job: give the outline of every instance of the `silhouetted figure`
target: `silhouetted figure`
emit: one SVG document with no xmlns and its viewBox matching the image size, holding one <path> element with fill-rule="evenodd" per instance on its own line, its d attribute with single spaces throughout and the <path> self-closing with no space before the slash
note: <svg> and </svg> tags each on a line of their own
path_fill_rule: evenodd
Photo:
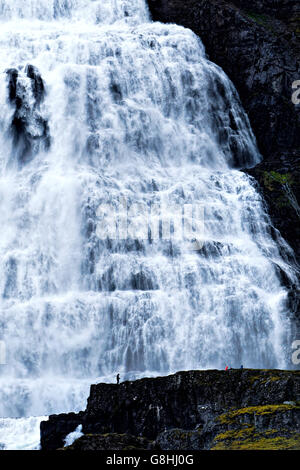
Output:
<svg viewBox="0 0 300 470">
<path fill-rule="evenodd" d="M 243 369 L 244 368 L 242 364 L 240 368 L 241 369 Z"/>
<path fill-rule="evenodd" d="M 229 368 L 228 365 L 225 367 L 225 371 L 228 371 Z"/>
<path fill-rule="evenodd" d="M 120 376 L 118 373 L 116 377 L 117 381 L 117 385 L 119 385 L 120 381 Z"/>
</svg>

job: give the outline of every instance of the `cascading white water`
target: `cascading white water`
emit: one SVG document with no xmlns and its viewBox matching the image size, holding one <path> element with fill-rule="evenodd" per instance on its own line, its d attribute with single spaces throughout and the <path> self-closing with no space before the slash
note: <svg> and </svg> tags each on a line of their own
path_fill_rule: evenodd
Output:
<svg viewBox="0 0 300 470">
<path fill-rule="evenodd" d="M 0 417 L 0 441 L 10 448 L 30 447 L 38 430 L 38 420 L 31 417 L 84 408 L 90 383 L 100 378 L 110 381 L 118 371 L 124 378 L 168 373 L 182 369 L 223 367 L 227 363 L 234 367 L 286 367 L 285 343 L 289 334 L 287 291 L 281 284 L 278 272 L 282 270 L 295 283 L 293 271 L 282 259 L 269 231 L 269 223 L 261 199 L 249 177 L 237 169 L 254 165 L 260 159 L 247 118 L 240 105 L 235 89 L 221 69 L 207 60 L 201 41 L 190 31 L 179 26 L 151 23 L 145 0 L 0 0 L 0 58 L 1 68 L 0 91 L 0 221 L 0 290 L 1 294 L 0 339 L 6 345 L 6 364 L 0 366 Z M 198 250 L 191 250 L 185 239 L 140 238 L 134 235 L 118 239 L 101 237 L 101 209 L 106 203 L 118 208 L 125 200 L 145 214 L 153 206 L 201 205 L 204 210 L 204 230 Z"/>
</svg>

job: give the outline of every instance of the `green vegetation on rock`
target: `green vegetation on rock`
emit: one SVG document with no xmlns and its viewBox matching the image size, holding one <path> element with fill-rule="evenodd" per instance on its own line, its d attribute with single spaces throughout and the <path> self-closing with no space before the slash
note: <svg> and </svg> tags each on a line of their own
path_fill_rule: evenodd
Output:
<svg viewBox="0 0 300 470">
<path fill-rule="evenodd" d="M 277 405 L 273 405 L 253 406 L 242 408 L 236 410 L 232 410 L 219 416 L 218 419 L 221 424 L 227 424 L 234 423 L 236 419 L 242 416 L 247 414 L 259 416 L 262 415 L 278 413 L 285 412 L 289 410 L 298 409 L 300 410 L 300 407 L 297 405 L 290 405 L 281 404 Z"/>
<path fill-rule="evenodd" d="M 291 206 L 296 212 L 300 219 L 300 208 L 298 203 L 297 198 L 292 189 L 294 182 L 293 176 L 289 173 L 283 174 L 273 171 L 267 172 L 265 171 L 263 174 L 263 181 L 265 188 L 269 191 L 279 192 L 279 197 L 276 197 L 274 202 L 275 202 L 277 207 L 286 207 Z"/>
<path fill-rule="evenodd" d="M 300 433 L 294 432 L 288 432 L 286 436 L 280 435 L 280 431 L 276 430 L 271 430 L 264 432 L 256 432 L 254 426 L 250 426 L 246 429 L 234 431 L 230 431 L 217 435 L 212 446 L 211 450 L 300 450 Z"/>
<path fill-rule="evenodd" d="M 274 188 L 274 183 L 278 183 L 282 185 L 286 185 L 287 184 L 290 186 L 294 185 L 293 184 L 293 179 L 291 174 L 290 173 L 282 174 L 279 173 L 274 171 L 266 172 L 265 170 L 264 175 L 264 185 L 271 191 L 272 191 L 276 188 Z"/>
<path fill-rule="evenodd" d="M 274 405 L 250 406 L 229 411 L 219 416 L 217 420 L 220 424 L 219 432 L 215 437 L 211 449 L 214 450 L 300 450 L 300 433 L 295 429 L 288 428 L 282 424 L 290 421 L 290 412 L 299 416 L 300 408 L 299 404 L 278 404 Z M 282 423 L 279 429 L 277 423 Z"/>
<path fill-rule="evenodd" d="M 266 383 L 279 381 L 281 379 L 280 376 L 276 376 L 276 375 L 272 377 L 267 376 L 267 377 L 258 376 L 254 376 L 249 379 L 249 381 L 251 385 L 255 383 L 255 382 L 259 382 L 259 384 L 266 384 Z"/>
</svg>

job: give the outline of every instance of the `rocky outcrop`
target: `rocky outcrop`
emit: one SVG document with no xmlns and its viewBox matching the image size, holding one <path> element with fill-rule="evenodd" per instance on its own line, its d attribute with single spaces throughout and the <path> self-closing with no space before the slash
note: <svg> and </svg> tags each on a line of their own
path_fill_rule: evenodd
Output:
<svg viewBox="0 0 300 470">
<path fill-rule="evenodd" d="M 300 444 L 299 407 L 287 402 L 282 405 L 271 405 L 255 407 L 248 407 L 228 412 L 221 415 L 218 419 L 217 427 L 219 428 L 213 440 L 211 449 L 215 450 L 257 450 L 261 449 L 276 450 L 280 449 L 285 450 L 293 450 L 300 449 Z"/>
<path fill-rule="evenodd" d="M 47 121 L 41 113 L 40 106 L 44 99 L 45 93 L 44 83 L 38 69 L 32 65 L 28 64 L 23 72 L 16 69 L 8 69 L 6 72 L 8 80 L 8 98 L 10 103 L 14 110 L 12 119 L 10 129 L 14 144 L 11 158 L 14 162 L 16 158 L 20 167 L 30 161 L 39 150 L 48 150 L 50 146 L 50 141 L 49 126 Z"/>
<path fill-rule="evenodd" d="M 142 437 L 138 437 L 127 434 L 108 433 L 103 435 L 91 434 L 85 435 L 76 440 L 71 446 L 68 446 L 60 450 L 90 451 L 91 450 L 122 450 L 126 451 L 145 450 L 153 450 L 158 448 L 154 442 Z"/>
<path fill-rule="evenodd" d="M 65 437 L 69 434 L 75 431 L 75 430 L 82 422 L 84 418 L 84 413 L 83 412 L 77 414 L 73 413 L 50 416 L 49 421 L 45 422 L 41 422 L 41 442 L 42 448 L 49 450 L 54 450 L 59 448 L 63 446 L 64 444 Z"/>
<path fill-rule="evenodd" d="M 92 385 L 86 411 L 76 414 L 52 415 L 48 421 L 41 422 L 41 445 L 43 450 L 62 448 L 66 436 L 81 423 L 84 436 L 77 445 L 85 448 L 109 446 L 108 442 L 113 442 L 116 446 L 116 438 L 113 434 L 141 437 L 148 440 L 133 444 L 172 450 L 210 449 L 215 446 L 228 445 L 235 439 L 233 434 L 222 436 L 224 433 L 248 429 L 247 439 L 258 440 L 267 439 L 268 431 L 282 439 L 291 439 L 290 445 L 294 446 L 295 438 L 299 445 L 300 433 L 300 371 L 243 370 L 216 371 L 218 370 L 181 372 L 171 376 L 152 379 L 145 378 L 134 382 L 125 382 L 120 385 L 104 384 Z M 129 441 L 120 440 L 118 447 L 125 448 Z"/>
<path fill-rule="evenodd" d="M 247 173 L 254 177 L 259 184 L 258 188 L 262 193 L 267 204 L 267 208 L 274 226 L 278 229 L 284 238 L 293 249 L 297 260 L 300 260 L 300 164 L 299 157 L 295 154 L 283 155 L 274 160 L 267 160 L 258 165 L 254 168 L 247 170 Z M 276 238 L 276 236 L 273 231 L 273 237 Z M 283 257 L 287 255 L 282 253 Z"/>
<path fill-rule="evenodd" d="M 264 172 L 289 173 L 293 180 L 293 191 L 300 204 L 299 183 L 300 138 L 300 104 L 292 103 L 293 83 L 300 79 L 300 4 L 298 0 L 184 0 L 147 0 L 154 20 L 179 24 L 189 28 L 201 37 L 210 59 L 222 67 L 234 83 L 240 95 L 243 105 L 249 116 L 264 161 L 258 170 L 252 174 L 262 183 L 260 187 L 268 204 L 272 222 L 295 251 L 298 261 L 300 260 L 300 231 L 299 215 L 289 200 L 283 194 L 273 197 L 275 193 L 270 192 L 263 182 Z"/>
</svg>

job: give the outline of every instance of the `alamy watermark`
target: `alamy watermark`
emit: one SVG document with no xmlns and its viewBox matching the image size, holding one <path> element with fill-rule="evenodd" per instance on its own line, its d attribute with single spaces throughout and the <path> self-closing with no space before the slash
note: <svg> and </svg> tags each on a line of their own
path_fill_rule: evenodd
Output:
<svg viewBox="0 0 300 470">
<path fill-rule="evenodd" d="M 300 103 L 300 80 L 295 80 L 292 85 L 292 89 L 295 90 L 292 95 L 292 101 L 294 105 L 299 105 Z"/>
<path fill-rule="evenodd" d="M 292 363 L 295 365 L 300 365 L 300 340 L 295 340 L 292 344 L 292 351 L 293 349 L 292 358 Z"/>
<path fill-rule="evenodd" d="M 149 205 L 145 202 L 136 202 L 132 203 L 125 198 L 120 197 L 117 204 L 101 204 L 98 208 L 96 213 L 97 219 L 96 233 L 99 239 L 124 240 L 128 239 L 141 240 L 147 240 L 151 242 L 159 240 L 172 241 L 182 241 L 188 243 L 189 249 L 197 251 L 202 248 L 203 244 L 204 230 L 204 206 L 197 204 L 185 204 L 153 203 Z"/>
</svg>

